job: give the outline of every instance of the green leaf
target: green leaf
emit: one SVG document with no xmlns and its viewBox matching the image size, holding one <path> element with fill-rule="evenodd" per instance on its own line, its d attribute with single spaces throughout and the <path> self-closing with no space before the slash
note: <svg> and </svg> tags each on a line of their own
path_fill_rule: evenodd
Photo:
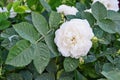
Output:
<svg viewBox="0 0 120 80">
<path fill-rule="evenodd" d="M 96 61 L 94 65 L 95 72 L 98 74 L 101 73 L 102 67 L 103 67 L 103 63 L 99 62 L 101 61 Z"/>
<path fill-rule="evenodd" d="M 66 77 L 62 77 L 58 80 L 74 80 L 69 76 L 64 76 Z"/>
<path fill-rule="evenodd" d="M 109 61 L 111 62 L 113 61 L 109 60 L 107 56 L 110 55 L 114 54 L 118 51 L 116 49 L 111 47 L 112 48 L 108 48 L 99 54 L 98 54 L 97 58 L 98 57 L 106 56 Z M 113 62 L 113 64 L 114 64 L 114 63 Z"/>
<path fill-rule="evenodd" d="M 14 73 L 12 73 L 7 76 L 7 80 L 23 80 L 22 76 L 20 74 Z"/>
<path fill-rule="evenodd" d="M 74 71 L 78 66 L 79 62 L 79 60 L 72 58 L 65 58 L 64 63 L 64 67 L 65 71 L 70 72 L 70 71 Z"/>
<path fill-rule="evenodd" d="M 93 65 L 91 64 L 83 64 L 85 65 L 81 65 L 79 66 L 83 73 L 88 76 L 95 79 L 96 77 L 97 79 L 99 75 L 97 74 L 95 70 Z"/>
<path fill-rule="evenodd" d="M 109 80 L 120 80 L 120 71 L 116 70 L 112 70 L 114 71 L 105 72 L 107 71 L 105 71 L 100 72 Z"/>
<path fill-rule="evenodd" d="M 14 10 L 20 5 L 21 1 L 16 1 L 12 4 L 14 5 L 12 6 Z"/>
<path fill-rule="evenodd" d="M 16 24 L 13 26 L 17 33 L 23 38 L 30 41 L 32 43 L 34 43 L 39 39 L 40 35 L 35 29 L 32 24 L 30 24 L 26 22 L 22 22 L 18 24 Z"/>
<path fill-rule="evenodd" d="M 26 2 L 25 2 L 30 9 L 34 11 L 37 11 L 42 12 L 43 10 L 43 8 L 39 1 L 40 0 L 26 0 Z"/>
<path fill-rule="evenodd" d="M 55 61 L 56 60 L 51 60 L 46 68 L 46 70 L 50 73 L 56 73 L 57 71 L 57 65 Z"/>
<path fill-rule="evenodd" d="M 2 46 L 8 50 L 9 50 L 21 39 L 16 35 L 14 35 L 8 38 L 9 39 L 5 39 L 1 42 L 1 46 Z"/>
<path fill-rule="evenodd" d="M 34 61 L 33 61 L 36 68 L 39 73 L 41 74 L 44 70 L 48 64 L 50 60 L 50 52 L 48 48 L 44 43 L 40 42 L 35 46 L 35 54 Z"/>
<path fill-rule="evenodd" d="M 12 7 L 13 3 L 13 2 L 9 2 L 6 7 L 9 12 Z"/>
<path fill-rule="evenodd" d="M 115 20 L 114 22 L 116 25 L 116 32 L 120 34 L 120 20 Z"/>
<path fill-rule="evenodd" d="M 112 70 L 114 70 L 115 66 L 113 64 L 109 63 L 105 63 L 103 66 L 103 69 L 102 70 L 106 72 L 108 72 Z"/>
<path fill-rule="evenodd" d="M 76 70 L 75 73 L 75 80 L 87 80 L 80 72 Z"/>
<path fill-rule="evenodd" d="M 112 10 L 108 10 L 107 14 L 107 18 L 113 20 L 120 20 L 120 13 L 116 12 Z"/>
<path fill-rule="evenodd" d="M 9 13 L 5 12 L 1 13 L 0 14 L 0 22 L 8 19 L 9 17 Z"/>
<path fill-rule="evenodd" d="M 20 38 L 13 28 L 8 28 L 6 29 L 2 32 L 0 36 L 4 38 L 5 39 L 1 42 L 1 46 L 2 46 L 9 50 L 10 49 L 15 45 L 18 40 L 20 40 Z"/>
<path fill-rule="evenodd" d="M 26 2 L 28 6 L 29 7 L 31 8 L 36 5 L 33 4 L 37 4 L 38 0 L 26 0 Z"/>
<path fill-rule="evenodd" d="M 104 36 L 100 39 L 99 40 L 100 43 L 103 44 L 110 44 L 112 39 L 112 38 L 111 34 L 107 33 L 102 35 Z"/>
<path fill-rule="evenodd" d="M 54 74 L 50 73 L 44 73 L 42 74 L 35 79 L 36 80 L 55 80 L 55 78 Z"/>
<path fill-rule="evenodd" d="M 11 48 L 7 57 L 6 64 L 12 65 L 15 66 L 22 67 L 29 64 L 32 60 L 34 53 L 33 55 L 33 50 L 31 46 L 30 48 L 30 43 L 29 42 L 25 40 L 20 40 L 22 41 L 17 42 L 15 46 Z"/>
<path fill-rule="evenodd" d="M 4 21 L 0 21 L 0 30 L 2 30 L 8 28 L 10 25 L 11 24 L 10 21 L 6 20 L 2 20 Z"/>
<path fill-rule="evenodd" d="M 107 14 L 107 18 L 113 20 L 113 21 L 116 25 L 116 33 L 117 31 L 120 35 L 120 13 L 110 10 L 108 10 Z"/>
<path fill-rule="evenodd" d="M 93 26 L 95 22 L 95 19 L 91 13 L 87 12 L 82 12 L 82 14 L 81 14 L 83 19 L 87 19 L 90 25 Z"/>
<path fill-rule="evenodd" d="M 0 36 L 4 38 L 9 38 L 10 36 L 17 35 L 17 34 L 14 29 L 15 28 L 9 28 L 5 29 L 3 32 L 2 31 Z"/>
<path fill-rule="evenodd" d="M 106 55 L 107 60 L 113 64 L 114 64 L 114 59 L 112 58 L 112 56 L 109 55 Z M 114 49 L 111 48 L 111 50 L 109 51 L 111 54 L 117 53 L 115 52 L 116 50 L 114 51 Z M 111 52 L 110 51 L 111 51 Z"/>
<path fill-rule="evenodd" d="M 49 29 L 48 28 L 48 24 L 46 20 L 41 14 L 34 12 L 32 12 L 32 21 L 35 27 L 41 35 L 46 35 Z"/>
<path fill-rule="evenodd" d="M 49 5 L 51 6 L 52 10 L 56 10 L 56 7 L 62 4 L 60 3 L 63 1 L 59 0 L 48 0 Z"/>
<path fill-rule="evenodd" d="M 60 4 L 65 4 L 71 6 L 75 6 L 75 3 L 79 1 L 73 0 L 61 0 L 62 3 Z"/>
<path fill-rule="evenodd" d="M 59 13 L 52 11 L 50 15 L 49 22 L 50 28 L 58 28 L 60 26 L 58 26 L 60 23 L 61 19 L 61 15 Z"/>
<path fill-rule="evenodd" d="M 45 41 L 48 46 L 48 47 L 53 54 L 53 58 L 54 57 L 58 56 L 59 53 L 56 46 L 54 42 L 54 38 L 55 36 L 54 32 L 49 33 L 45 38 Z"/>
<path fill-rule="evenodd" d="M 24 6 L 16 6 L 18 7 L 13 10 L 18 13 L 24 13 L 27 9 L 28 11 L 28 7 Z"/>
<path fill-rule="evenodd" d="M 96 55 L 89 55 L 84 58 L 86 64 L 87 63 L 93 62 L 97 60 L 95 56 Z"/>
<path fill-rule="evenodd" d="M 59 72 L 58 70 L 57 79 L 60 80 L 73 80 L 74 74 L 73 76 L 74 72 L 65 72 L 64 70 L 60 70 Z"/>
<path fill-rule="evenodd" d="M 39 0 L 43 7 L 49 12 L 53 11 L 52 10 L 48 3 L 44 0 Z"/>
<path fill-rule="evenodd" d="M 105 33 L 99 26 L 95 26 L 93 29 L 93 31 L 96 37 L 99 38 L 103 38 L 104 33 Z"/>
<path fill-rule="evenodd" d="M 112 20 L 115 24 L 116 26 L 116 30 L 115 28 L 116 32 L 118 32 L 120 35 L 120 13 L 110 10 L 108 10 L 107 14 L 107 18 Z"/>
<path fill-rule="evenodd" d="M 27 70 L 22 70 L 24 71 L 20 71 L 19 75 L 20 73 L 21 75 L 24 79 L 25 80 L 33 80 L 33 76 L 31 72 Z"/>
<path fill-rule="evenodd" d="M 94 3 L 92 6 L 91 5 L 93 15 L 95 18 L 95 19 L 99 20 L 104 19 L 107 15 L 107 10 L 103 4 L 99 2 Z"/>
<path fill-rule="evenodd" d="M 67 21 L 72 20 L 70 19 L 75 19 L 77 17 L 74 15 L 66 15 Z"/>
<path fill-rule="evenodd" d="M 115 33 L 116 31 L 116 25 L 112 20 L 108 19 L 102 19 L 102 20 L 97 22 L 97 23 L 101 29 L 105 31 L 106 32 L 111 33 Z"/>
<path fill-rule="evenodd" d="M 1 0 L 0 2 L 0 6 L 4 6 L 4 2 Z"/>
<path fill-rule="evenodd" d="M 83 12 L 77 12 L 76 14 L 76 18 L 82 19 L 83 17 L 84 16 L 80 13 L 85 13 Z"/>
<path fill-rule="evenodd" d="M 78 3 L 80 2 L 76 3 L 76 8 L 81 12 L 83 12 L 86 8 L 86 6 L 82 3 Z"/>
</svg>

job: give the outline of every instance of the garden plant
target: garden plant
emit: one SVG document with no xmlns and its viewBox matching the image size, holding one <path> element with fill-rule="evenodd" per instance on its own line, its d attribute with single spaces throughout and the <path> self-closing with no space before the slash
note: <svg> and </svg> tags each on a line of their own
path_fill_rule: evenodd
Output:
<svg viewBox="0 0 120 80">
<path fill-rule="evenodd" d="M 0 0 L 0 80 L 120 80 L 120 15 L 119 0 Z"/>
</svg>

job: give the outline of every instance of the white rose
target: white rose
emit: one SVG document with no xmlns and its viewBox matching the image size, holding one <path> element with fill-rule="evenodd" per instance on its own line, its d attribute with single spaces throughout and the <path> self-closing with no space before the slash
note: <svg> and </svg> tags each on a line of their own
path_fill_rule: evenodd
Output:
<svg viewBox="0 0 120 80">
<path fill-rule="evenodd" d="M 60 53 L 64 56 L 66 57 L 70 57 L 78 59 L 79 58 L 82 56 L 88 55 L 87 54 L 89 51 L 92 45 L 92 44 L 91 40 L 94 35 L 92 31 L 92 29 L 89 24 L 87 20 L 75 19 L 73 19 L 64 23 L 60 26 L 60 30 L 59 28 L 55 33 L 55 37 L 54 41 L 56 44 Z"/>
<path fill-rule="evenodd" d="M 98 1 L 102 3 L 107 9 L 107 10 L 111 10 L 118 11 L 119 9 L 118 2 L 119 4 L 118 0 L 93 0 L 93 4 L 94 3 Z"/>
<path fill-rule="evenodd" d="M 56 8 L 58 13 L 63 13 L 65 15 L 76 15 L 76 14 L 78 11 L 74 6 L 70 7 L 72 6 L 63 5 L 60 5 L 60 6 Z"/>
</svg>

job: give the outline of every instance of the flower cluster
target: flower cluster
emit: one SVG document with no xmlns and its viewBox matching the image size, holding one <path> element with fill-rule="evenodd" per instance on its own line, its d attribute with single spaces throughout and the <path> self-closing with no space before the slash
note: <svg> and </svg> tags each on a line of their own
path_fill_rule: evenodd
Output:
<svg viewBox="0 0 120 80">
<path fill-rule="evenodd" d="M 87 20 L 77 19 L 72 19 L 69 21 L 67 21 L 63 23 L 60 27 L 60 29 L 58 29 L 55 33 L 55 38 L 54 40 L 57 46 L 59 51 L 63 56 L 68 57 L 76 58 L 76 59 L 81 57 L 82 56 L 88 55 L 87 54 L 92 46 L 92 44 L 91 39 L 92 39 L 94 35 L 92 29 L 89 24 Z M 104 5 L 107 9 L 108 10 L 112 10 L 117 11 L 119 10 L 118 1 L 116 0 L 93 0 L 93 3 L 92 4 L 96 3 L 98 1 Z M 65 5 L 60 5 L 60 6 L 56 8 L 58 13 L 62 13 L 66 16 L 67 15 L 76 15 L 77 11 L 78 12 L 77 8 Z M 91 12 L 91 9 L 87 10 L 84 11 L 87 11 Z"/>
</svg>

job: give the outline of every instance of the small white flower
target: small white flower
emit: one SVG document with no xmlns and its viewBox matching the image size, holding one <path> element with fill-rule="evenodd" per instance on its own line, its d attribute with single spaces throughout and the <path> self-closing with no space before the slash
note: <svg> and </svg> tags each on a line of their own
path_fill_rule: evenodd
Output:
<svg viewBox="0 0 120 80">
<path fill-rule="evenodd" d="M 60 6 L 56 8 L 58 13 L 63 13 L 65 15 L 76 15 L 76 14 L 78 11 L 74 6 L 70 7 L 72 6 L 63 5 L 60 5 Z"/>
<path fill-rule="evenodd" d="M 0 13 L 5 12 L 7 12 L 7 8 L 5 7 L 1 8 L 3 7 L 0 7 Z"/>
<path fill-rule="evenodd" d="M 10 11 L 10 16 L 8 17 L 13 18 L 14 18 L 17 14 L 12 7 Z"/>
<path fill-rule="evenodd" d="M 102 3 L 107 9 L 107 10 L 111 10 L 118 11 L 119 9 L 118 2 L 119 4 L 118 0 L 93 0 L 93 4 L 94 3 L 98 1 Z"/>
<path fill-rule="evenodd" d="M 54 40 L 57 46 L 59 51 L 63 56 L 68 57 L 76 58 L 77 59 L 81 57 L 82 56 L 88 55 L 87 54 L 89 51 L 92 45 L 92 44 L 91 40 L 94 35 L 92 29 L 89 24 L 87 20 L 75 19 L 73 19 L 64 23 L 60 26 L 60 30 L 59 28 L 55 33 L 55 38 Z"/>
<path fill-rule="evenodd" d="M 17 15 L 16 11 L 15 13 L 12 7 L 10 11 L 9 10 L 10 14 L 9 17 L 12 18 L 13 18 Z M 1 14 L 3 12 L 8 12 L 7 8 L 5 7 L 1 8 L 0 6 L 0 10 Z"/>
</svg>

